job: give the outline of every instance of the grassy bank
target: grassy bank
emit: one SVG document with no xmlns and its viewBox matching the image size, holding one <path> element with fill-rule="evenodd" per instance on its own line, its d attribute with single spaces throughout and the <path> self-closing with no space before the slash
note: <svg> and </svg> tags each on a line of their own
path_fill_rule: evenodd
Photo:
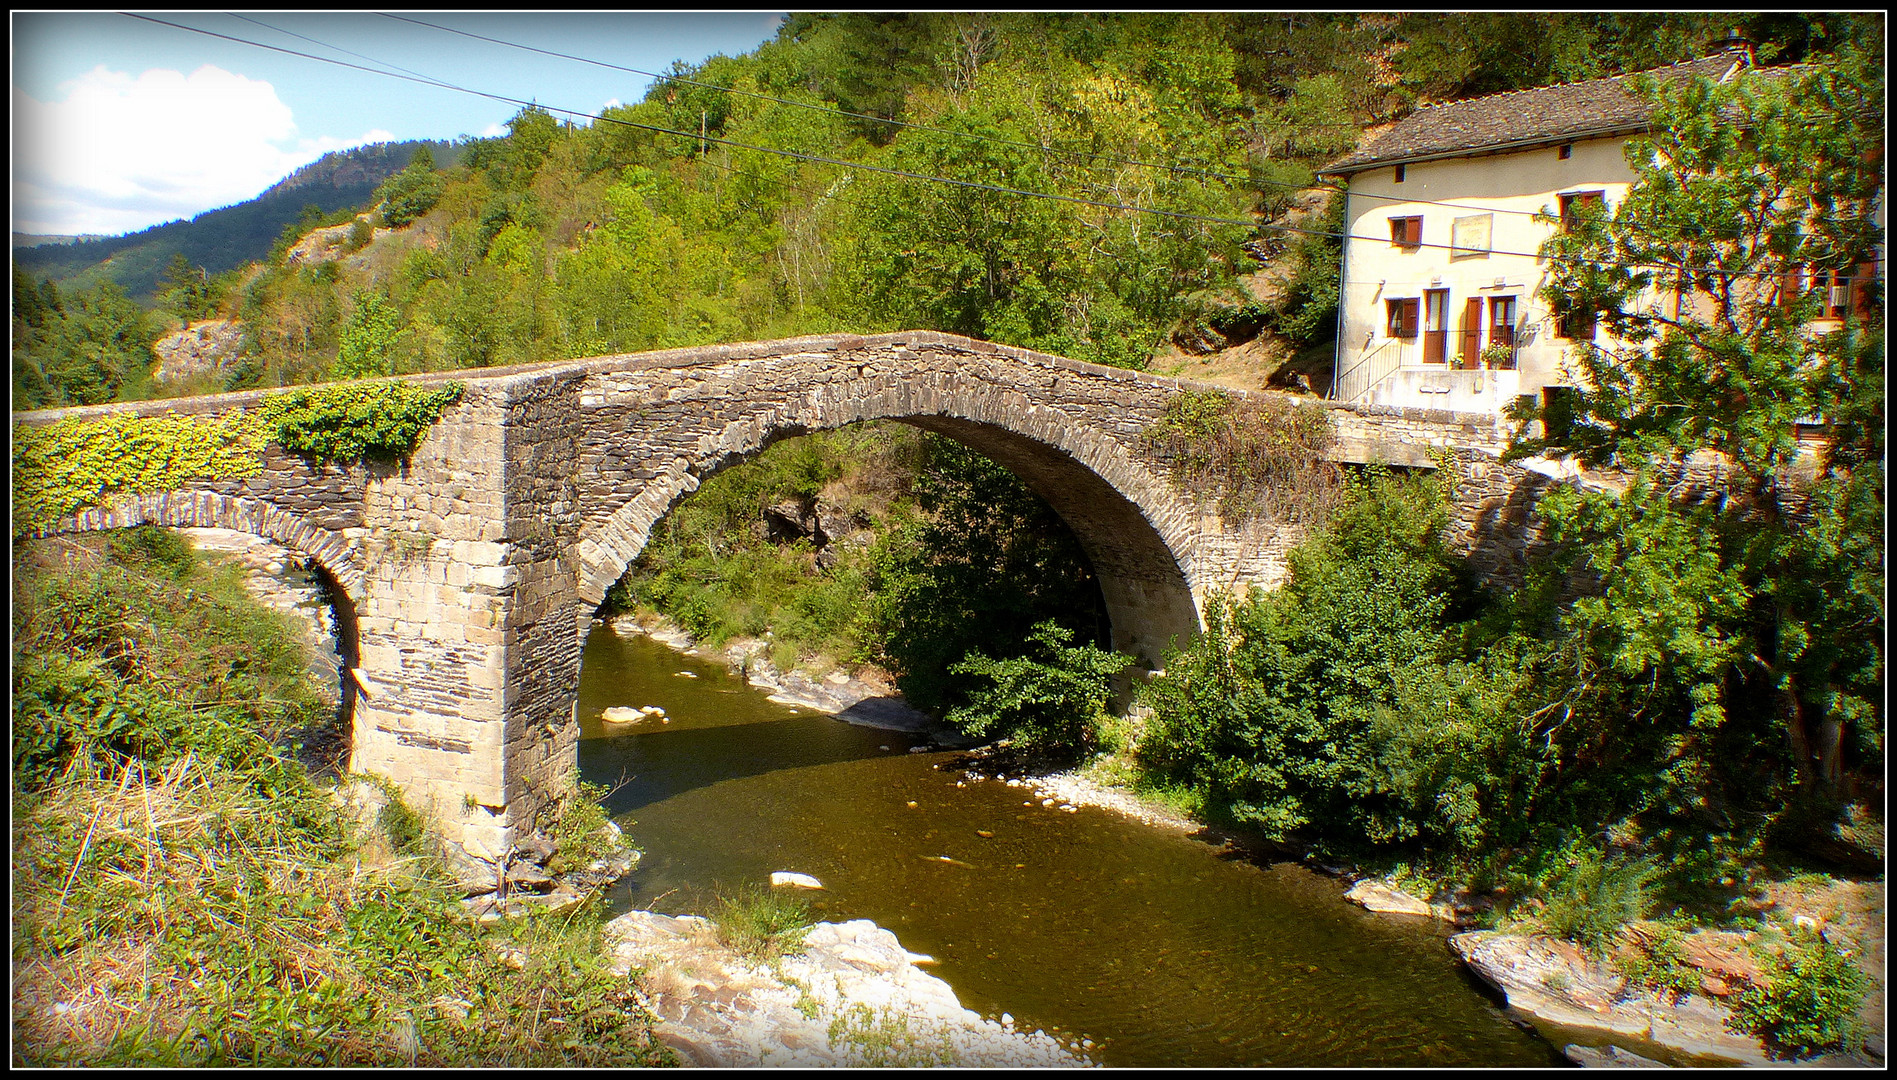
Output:
<svg viewBox="0 0 1897 1080">
<path fill-rule="evenodd" d="M 243 594 L 240 569 L 199 557 L 175 534 L 148 528 L 113 535 L 27 544 L 15 549 L 12 843 L 15 1065 L 640 1065 L 668 1063 L 629 980 L 606 974 L 599 958 L 599 919 L 593 911 L 480 926 L 468 921 L 421 820 L 397 800 L 362 821 L 318 774 L 335 763 L 298 760 L 300 747 L 334 719 L 310 678 L 295 627 Z"/>
</svg>

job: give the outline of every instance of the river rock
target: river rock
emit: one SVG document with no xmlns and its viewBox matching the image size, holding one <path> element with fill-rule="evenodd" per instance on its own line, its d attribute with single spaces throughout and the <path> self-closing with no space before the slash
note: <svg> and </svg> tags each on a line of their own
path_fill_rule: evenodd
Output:
<svg viewBox="0 0 1897 1080">
<path fill-rule="evenodd" d="M 1538 1019 L 1561 1025 L 1642 1038 L 1673 1050 L 1747 1064 L 1770 1064 L 1763 1044 L 1755 1038 L 1733 1033 L 1725 1026 L 1731 1010 L 1699 994 L 1672 995 L 1629 988 L 1625 978 L 1572 943 L 1539 935 L 1515 935 L 1492 931 L 1474 931 L 1451 936 L 1450 945 L 1473 971 L 1504 994 L 1509 1006 Z"/>
<path fill-rule="evenodd" d="M 1428 916 L 1432 914 L 1431 904 L 1381 881 L 1366 879 L 1355 884 L 1345 895 L 1345 899 L 1357 904 L 1372 912 Z"/>
<path fill-rule="evenodd" d="M 776 871 L 770 875 L 770 884 L 774 887 L 782 886 L 809 889 L 823 889 L 824 886 L 820 880 L 812 876 L 800 873 Z"/>
<path fill-rule="evenodd" d="M 929 959 L 904 950 L 894 934 L 866 920 L 817 924 L 805 935 L 802 951 L 767 965 L 749 962 L 722 945 L 708 920 L 633 910 L 613 920 L 604 927 L 614 972 L 641 969 L 641 990 L 660 1021 L 654 1033 L 687 1064 L 708 1067 L 849 1067 L 901 1065 L 955 1065 L 967 1067 L 1071 1067 L 1089 1064 L 1048 1036 L 1018 1033 L 962 1007 L 950 985 L 916 967 Z"/>
<path fill-rule="evenodd" d="M 545 869 L 529 861 L 524 861 L 511 864 L 505 875 L 505 880 L 510 890 L 519 889 L 531 892 L 547 892 L 553 887 L 554 879 Z"/>
<path fill-rule="evenodd" d="M 1563 1048 L 1563 1055 L 1578 1066 L 1591 1068 L 1668 1068 L 1665 1064 L 1638 1055 L 1617 1046 L 1592 1047 L 1570 1044 Z"/>
<path fill-rule="evenodd" d="M 602 714 L 602 720 L 608 723 L 616 723 L 623 724 L 640 722 L 648 718 L 649 714 L 642 710 L 630 707 L 616 706 L 605 709 Z"/>
</svg>

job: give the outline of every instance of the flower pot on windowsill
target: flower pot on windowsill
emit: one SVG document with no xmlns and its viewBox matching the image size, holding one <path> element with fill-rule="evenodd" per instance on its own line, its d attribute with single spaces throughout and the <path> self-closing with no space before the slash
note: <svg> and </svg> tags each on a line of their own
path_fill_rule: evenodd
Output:
<svg viewBox="0 0 1897 1080">
<path fill-rule="evenodd" d="M 1497 370 L 1507 369 L 1513 366 L 1513 351 L 1509 346 L 1500 344 L 1492 344 L 1482 350 L 1480 357 L 1481 365 L 1490 369 Z"/>
</svg>

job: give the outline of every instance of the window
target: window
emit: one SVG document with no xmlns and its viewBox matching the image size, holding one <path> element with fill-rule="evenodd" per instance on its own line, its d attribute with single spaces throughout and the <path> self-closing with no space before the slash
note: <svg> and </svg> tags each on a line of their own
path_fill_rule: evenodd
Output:
<svg viewBox="0 0 1897 1080">
<path fill-rule="evenodd" d="M 1558 160 L 1567 160 L 1571 158 L 1572 150 L 1572 144 L 1563 144 L 1558 147 Z"/>
<path fill-rule="evenodd" d="M 1569 308 L 1560 312 L 1556 321 L 1556 337 L 1579 340 L 1594 340 L 1598 321 L 1596 311 L 1573 308 Z"/>
<path fill-rule="evenodd" d="M 1854 274 L 1797 267 L 1780 274 L 1778 304 L 1788 308 L 1808 292 L 1818 292 L 1822 304 L 1817 317 L 1828 319 L 1843 319 L 1847 313 L 1863 318 L 1869 314 L 1871 289 L 1875 273 L 1875 264 L 1865 264 Z"/>
<path fill-rule="evenodd" d="M 1559 196 L 1561 227 L 1564 233 L 1572 231 L 1576 219 L 1580 212 L 1598 213 L 1604 210 L 1604 191 L 1571 193 Z"/>
<path fill-rule="evenodd" d="M 1387 317 L 1387 335 L 1391 337 L 1416 337 L 1418 330 L 1420 311 L 1420 299 L 1416 298 L 1386 299 Z"/>
<path fill-rule="evenodd" d="M 1484 355 L 1487 365 L 1496 369 L 1511 369 L 1515 368 L 1516 322 L 1517 297 L 1513 296 L 1499 296 L 1490 298 L 1489 313 L 1489 348 L 1500 346 L 1506 355 L 1502 357 L 1491 358 Z"/>
<path fill-rule="evenodd" d="M 1835 319 L 1843 319 L 1850 305 L 1851 277 L 1843 272 L 1828 275 L 1820 274 L 1817 282 L 1824 287 L 1824 310 L 1826 318 Z"/>
<path fill-rule="evenodd" d="M 1422 238 L 1422 216 L 1417 216 L 1390 218 L 1391 236 L 1392 243 L 1411 247 L 1420 245 Z"/>
<path fill-rule="evenodd" d="M 1399 183 L 1404 182 L 1406 173 L 1405 166 L 1400 164 L 1395 166 L 1394 173 L 1394 182 Z"/>
</svg>

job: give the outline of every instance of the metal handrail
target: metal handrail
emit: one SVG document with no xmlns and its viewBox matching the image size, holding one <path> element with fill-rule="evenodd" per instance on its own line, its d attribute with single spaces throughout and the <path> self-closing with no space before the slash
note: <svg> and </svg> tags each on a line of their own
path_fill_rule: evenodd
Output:
<svg viewBox="0 0 1897 1080">
<path fill-rule="evenodd" d="M 1401 366 L 1407 341 L 1400 338 L 1391 338 L 1362 357 L 1359 362 L 1333 380 L 1331 399 L 1343 402 L 1352 402 L 1362 397 Z"/>
</svg>

